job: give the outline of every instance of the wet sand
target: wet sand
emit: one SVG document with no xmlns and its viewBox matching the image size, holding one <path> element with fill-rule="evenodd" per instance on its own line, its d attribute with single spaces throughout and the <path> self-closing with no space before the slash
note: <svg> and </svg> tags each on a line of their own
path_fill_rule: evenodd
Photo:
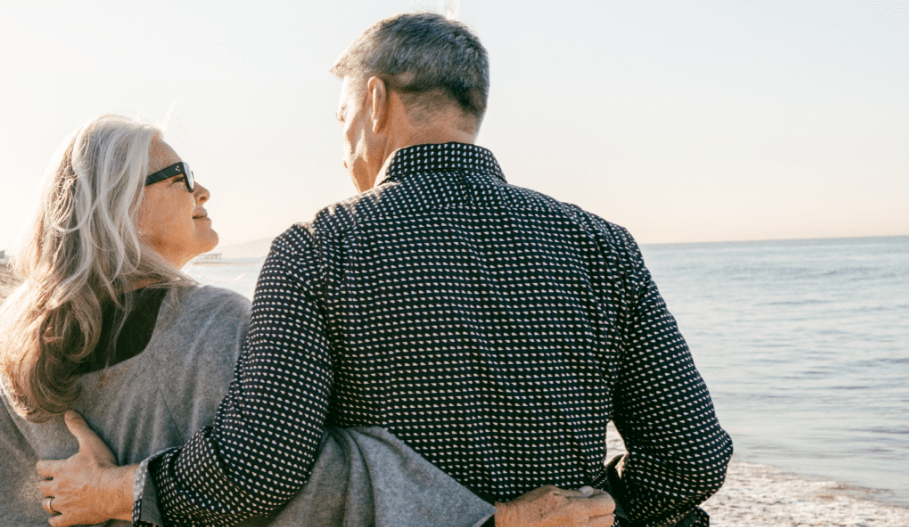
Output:
<svg viewBox="0 0 909 527">
<path fill-rule="evenodd" d="M 909 527 L 909 508 L 896 507 L 872 500 L 876 492 L 831 481 L 814 481 L 781 471 L 775 467 L 739 461 L 734 458 L 728 470 L 724 487 L 701 506 L 710 514 L 712 527 Z M 607 438 L 609 454 L 625 452 L 621 438 L 610 423 Z"/>
</svg>

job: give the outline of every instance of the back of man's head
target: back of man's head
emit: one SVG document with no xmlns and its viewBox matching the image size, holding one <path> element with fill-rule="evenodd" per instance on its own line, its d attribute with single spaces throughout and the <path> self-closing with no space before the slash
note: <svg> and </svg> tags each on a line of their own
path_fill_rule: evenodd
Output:
<svg viewBox="0 0 909 527">
<path fill-rule="evenodd" d="M 416 117 L 430 117 L 433 112 L 454 106 L 475 120 L 478 129 L 486 109 L 489 87 L 489 65 L 486 51 L 477 37 L 463 24 L 434 13 L 414 13 L 397 15 L 378 22 L 367 30 L 351 44 L 332 67 L 331 72 L 341 78 L 349 77 L 361 87 L 368 77 L 376 76 L 383 80 L 388 88 L 397 92 L 409 109 L 414 111 Z"/>
</svg>

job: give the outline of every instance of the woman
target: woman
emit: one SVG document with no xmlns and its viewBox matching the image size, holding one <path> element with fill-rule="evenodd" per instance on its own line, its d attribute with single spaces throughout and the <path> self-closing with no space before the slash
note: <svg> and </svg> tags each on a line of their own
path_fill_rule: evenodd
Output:
<svg viewBox="0 0 909 527">
<path fill-rule="evenodd" d="M 196 430 L 208 424 L 227 389 L 248 323 L 249 302 L 233 292 L 195 285 L 178 270 L 194 257 L 213 248 L 219 241 L 204 206 L 211 196 L 155 128 L 120 116 L 101 116 L 80 129 L 70 141 L 54 171 L 49 175 L 38 211 L 17 259 L 17 269 L 25 280 L 0 309 L 0 380 L 6 412 L 0 411 L 0 445 L 4 454 L 0 464 L 0 525 L 39 526 L 67 504 L 62 498 L 55 509 L 52 497 L 42 499 L 33 465 L 40 459 L 63 459 L 76 453 L 78 446 L 64 424 L 63 412 L 75 408 L 110 447 L 120 465 L 135 464 L 164 449 L 185 443 Z M 381 429 L 331 430 L 324 440 L 309 484 L 285 507 L 268 518 L 251 518 L 244 525 L 382 525 L 479 525 L 495 511 Z M 115 518 L 127 525 L 130 511 L 120 511 Z"/>
</svg>

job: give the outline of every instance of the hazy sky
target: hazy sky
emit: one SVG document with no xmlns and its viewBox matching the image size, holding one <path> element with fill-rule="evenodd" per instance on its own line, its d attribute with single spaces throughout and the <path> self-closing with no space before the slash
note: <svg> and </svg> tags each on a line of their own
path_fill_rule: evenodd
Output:
<svg viewBox="0 0 909 527">
<path fill-rule="evenodd" d="M 566 2 L 461 0 L 459 18 L 477 31 L 490 53 L 492 82 L 489 109 L 478 143 L 494 151 L 509 180 L 581 206 L 627 228 L 643 243 L 909 234 L 909 1 L 612 1 Z M 279 234 L 293 222 L 310 219 L 319 208 L 356 193 L 341 163 L 341 129 L 334 116 L 341 83 L 327 71 L 344 47 L 375 20 L 419 6 L 434 8 L 438 3 L 401 0 L 264 2 L 49 2 L 0 0 L 0 250 L 9 249 L 33 208 L 45 167 L 60 141 L 83 122 L 101 113 L 120 112 L 156 121 L 170 114 L 166 137 L 213 194 L 208 210 L 224 243 L 238 243 Z"/>
</svg>

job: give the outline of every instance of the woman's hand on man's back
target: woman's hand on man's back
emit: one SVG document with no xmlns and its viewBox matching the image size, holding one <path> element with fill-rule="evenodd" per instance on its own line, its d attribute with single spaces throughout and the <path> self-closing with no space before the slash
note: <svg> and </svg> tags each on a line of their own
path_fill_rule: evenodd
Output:
<svg viewBox="0 0 909 527">
<path fill-rule="evenodd" d="M 608 493 L 585 486 L 580 490 L 566 490 L 551 486 L 544 486 L 521 496 L 512 501 L 504 503 L 496 503 L 497 512 L 495 518 L 496 527 L 610 527 L 614 522 L 615 502 Z"/>
</svg>

